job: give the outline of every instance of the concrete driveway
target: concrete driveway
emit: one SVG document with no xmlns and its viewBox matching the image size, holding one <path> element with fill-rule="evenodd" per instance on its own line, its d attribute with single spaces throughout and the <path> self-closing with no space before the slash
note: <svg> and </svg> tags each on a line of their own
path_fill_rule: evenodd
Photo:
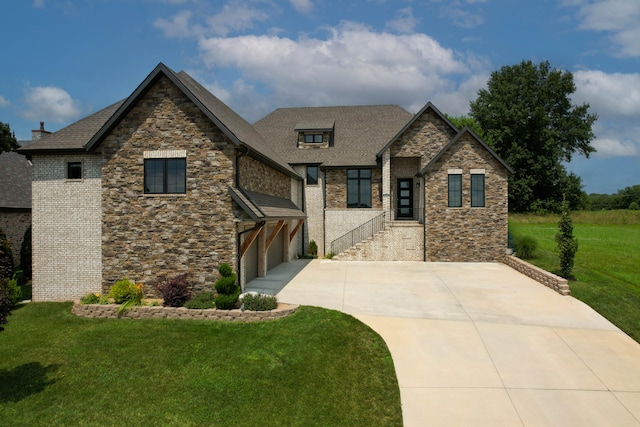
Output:
<svg viewBox="0 0 640 427">
<path fill-rule="evenodd" d="M 310 262 L 301 260 L 283 264 L 270 271 L 270 277 L 253 280 L 247 288 L 276 295 L 281 302 L 324 307 L 349 313 L 379 333 L 388 345 L 393 358 L 400 388 L 404 426 L 640 426 L 640 345 L 586 305 L 571 297 L 564 297 L 504 265 L 492 263 L 350 262 L 314 260 Z"/>
</svg>

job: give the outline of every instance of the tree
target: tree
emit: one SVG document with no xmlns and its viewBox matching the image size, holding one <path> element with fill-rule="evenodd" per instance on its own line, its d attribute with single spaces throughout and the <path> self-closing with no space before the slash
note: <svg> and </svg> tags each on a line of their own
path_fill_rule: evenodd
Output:
<svg viewBox="0 0 640 427">
<path fill-rule="evenodd" d="M 0 122 L 0 153 L 4 151 L 10 151 L 19 147 L 19 146 L 15 137 L 12 133 L 9 125 L 2 122 Z"/>
<path fill-rule="evenodd" d="M 10 313 L 11 309 L 13 305 L 8 292 L 5 285 L 6 283 L 6 279 L 0 279 L 0 333 L 5 329 L 1 326 L 7 323 L 7 317 Z"/>
<path fill-rule="evenodd" d="M 477 99 L 470 104 L 472 118 L 476 120 L 484 131 L 484 139 L 516 171 L 509 179 L 509 207 L 512 212 L 524 212 L 541 210 L 558 212 L 565 193 L 574 208 L 579 201 L 585 202 L 585 198 L 580 178 L 568 173 L 562 162 L 569 162 L 575 152 L 587 156 L 595 150 L 590 144 L 594 137 L 592 126 L 598 116 L 588 113 L 589 104 L 576 106 L 571 103 L 570 95 L 576 91 L 571 72 L 552 69 L 548 61 L 535 65 L 530 61 L 524 61 L 517 65 L 504 67 L 492 73 L 487 88 L 479 91 Z"/>
<path fill-rule="evenodd" d="M 452 123 L 460 130 L 465 127 L 469 127 L 475 134 L 484 140 L 484 132 L 478 121 L 471 117 L 467 116 L 462 116 L 456 117 L 445 114 L 446 118 Z"/>
<path fill-rule="evenodd" d="M 561 276 L 568 279 L 571 275 L 574 264 L 575 255 L 578 249 L 578 243 L 573 234 L 573 227 L 570 214 L 569 201 L 564 199 L 561 206 L 562 208 L 562 213 L 558 225 L 559 230 L 555 237 L 558 251 L 559 251 Z"/>
<path fill-rule="evenodd" d="M 10 279 L 13 273 L 13 256 L 10 244 L 4 232 L 0 228 L 0 280 L 6 279 Z"/>
</svg>

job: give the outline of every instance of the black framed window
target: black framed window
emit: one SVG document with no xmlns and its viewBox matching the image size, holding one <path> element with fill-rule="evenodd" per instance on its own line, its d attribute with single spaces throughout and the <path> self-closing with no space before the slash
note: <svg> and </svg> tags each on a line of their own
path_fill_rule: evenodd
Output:
<svg viewBox="0 0 640 427">
<path fill-rule="evenodd" d="M 306 176 L 307 185 L 317 185 L 318 183 L 318 166 L 307 166 L 307 178 Z"/>
<path fill-rule="evenodd" d="M 186 193 L 186 158 L 171 158 L 169 159 L 144 159 L 144 190 L 145 194 L 175 194 Z"/>
<path fill-rule="evenodd" d="M 82 173 L 82 162 L 68 162 L 67 165 L 67 179 L 72 180 L 80 180 L 83 178 Z"/>
<path fill-rule="evenodd" d="M 448 207 L 462 207 L 462 174 L 448 174 Z"/>
<path fill-rule="evenodd" d="M 305 143 L 311 143 L 318 144 L 323 142 L 323 135 L 321 134 L 305 134 Z"/>
<path fill-rule="evenodd" d="M 372 174 L 371 169 L 347 169 L 347 208 L 372 208 L 372 203 L 371 189 L 372 185 Z"/>
<path fill-rule="evenodd" d="M 485 207 L 485 174 L 471 174 L 471 207 Z"/>
</svg>

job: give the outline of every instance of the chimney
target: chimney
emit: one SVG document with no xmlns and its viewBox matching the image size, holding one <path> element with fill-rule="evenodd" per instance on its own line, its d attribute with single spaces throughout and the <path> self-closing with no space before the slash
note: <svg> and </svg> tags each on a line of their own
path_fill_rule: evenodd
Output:
<svg viewBox="0 0 640 427">
<path fill-rule="evenodd" d="M 44 121 L 40 121 L 40 128 L 37 130 L 32 130 L 32 140 L 34 141 L 38 140 L 51 133 L 51 132 L 45 130 L 44 125 Z"/>
</svg>

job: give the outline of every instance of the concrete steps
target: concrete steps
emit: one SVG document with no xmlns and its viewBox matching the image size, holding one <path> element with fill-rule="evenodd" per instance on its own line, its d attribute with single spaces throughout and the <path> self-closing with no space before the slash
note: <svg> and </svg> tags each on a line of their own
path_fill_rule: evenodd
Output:
<svg viewBox="0 0 640 427">
<path fill-rule="evenodd" d="M 385 229 L 359 243 L 337 255 L 332 259 L 342 261 L 424 261 L 424 242 L 423 225 L 415 222 L 399 222 L 389 224 Z"/>
</svg>

